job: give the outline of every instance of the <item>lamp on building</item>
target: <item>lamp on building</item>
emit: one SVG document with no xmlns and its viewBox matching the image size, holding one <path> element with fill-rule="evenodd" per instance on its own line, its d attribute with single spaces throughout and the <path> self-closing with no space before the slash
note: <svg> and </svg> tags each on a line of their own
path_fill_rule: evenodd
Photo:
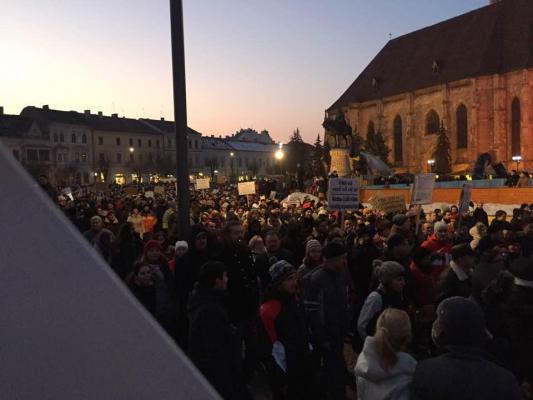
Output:
<svg viewBox="0 0 533 400">
<path fill-rule="evenodd" d="M 130 153 L 132 153 L 136 150 L 132 147 L 129 148 Z"/>
<path fill-rule="evenodd" d="M 234 152 L 230 152 L 230 166 L 231 172 L 230 181 L 232 181 L 233 183 L 234 177 L 234 158 L 235 154 Z"/>
<path fill-rule="evenodd" d="M 275 151 L 274 155 L 275 157 L 279 162 L 280 175 L 282 172 L 282 161 L 284 157 L 284 152 L 282 148 L 283 144 L 281 142 L 279 145 L 279 149 Z"/>
<path fill-rule="evenodd" d="M 516 162 L 516 169 L 518 173 L 518 171 L 520 162 L 522 161 L 522 157 L 520 155 L 516 155 L 512 157 L 512 160 Z"/>
<path fill-rule="evenodd" d="M 429 172 L 432 172 L 433 171 L 433 167 L 435 163 L 435 160 L 433 159 L 429 159 L 427 162 L 429 170 Z"/>
</svg>

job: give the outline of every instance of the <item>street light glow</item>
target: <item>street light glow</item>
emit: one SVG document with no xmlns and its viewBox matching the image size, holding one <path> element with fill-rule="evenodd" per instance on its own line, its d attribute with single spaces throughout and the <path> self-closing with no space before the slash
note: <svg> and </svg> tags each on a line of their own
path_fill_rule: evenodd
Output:
<svg viewBox="0 0 533 400">
<path fill-rule="evenodd" d="M 512 160 L 518 162 L 519 162 L 523 159 L 522 158 L 520 155 L 516 155 L 512 157 Z"/>
<path fill-rule="evenodd" d="M 426 162 L 430 165 L 434 165 L 435 164 L 435 160 L 433 159 L 431 159 Z"/>
<path fill-rule="evenodd" d="M 233 157 L 234 157 L 235 153 L 234 155 L 234 152 L 230 152 L 230 156 Z"/>
<path fill-rule="evenodd" d="M 133 153 L 135 149 L 132 147 L 129 148 L 130 153 Z"/>
<path fill-rule="evenodd" d="M 277 160 L 282 160 L 284 156 L 284 153 L 280 146 L 280 149 L 277 150 L 274 155 Z"/>
</svg>

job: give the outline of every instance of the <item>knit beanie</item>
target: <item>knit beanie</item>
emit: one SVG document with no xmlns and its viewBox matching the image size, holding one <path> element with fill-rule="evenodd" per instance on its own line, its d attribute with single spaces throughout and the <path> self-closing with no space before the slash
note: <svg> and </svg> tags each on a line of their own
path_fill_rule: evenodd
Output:
<svg viewBox="0 0 533 400">
<path fill-rule="evenodd" d="M 393 224 L 399 226 L 403 225 L 405 223 L 408 218 L 406 215 L 402 214 L 396 214 L 392 219 Z"/>
<path fill-rule="evenodd" d="M 175 249 L 182 248 L 188 249 L 188 243 L 185 241 L 177 241 L 175 244 Z"/>
<path fill-rule="evenodd" d="M 277 286 L 282 283 L 284 279 L 285 279 L 292 274 L 296 272 L 296 269 L 288 262 L 284 260 L 280 260 L 273 264 L 269 269 L 269 273 L 271 277 L 272 283 L 273 286 Z"/>
<path fill-rule="evenodd" d="M 313 248 L 317 248 L 322 249 L 322 247 L 319 241 L 314 239 L 312 239 L 307 242 L 306 247 L 305 254 L 307 255 L 310 251 Z"/>
<path fill-rule="evenodd" d="M 387 261 L 383 262 L 380 260 L 375 260 L 374 265 L 378 279 L 383 285 L 388 285 L 395 279 L 399 277 L 405 276 L 405 270 L 403 266 L 397 262 L 393 261 Z"/>
</svg>

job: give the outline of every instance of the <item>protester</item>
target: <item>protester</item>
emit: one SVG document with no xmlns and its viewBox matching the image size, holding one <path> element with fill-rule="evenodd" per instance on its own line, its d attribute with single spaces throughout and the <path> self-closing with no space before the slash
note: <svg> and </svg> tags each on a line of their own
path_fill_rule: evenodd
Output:
<svg viewBox="0 0 533 400">
<path fill-rule="evenodd" d="M 485 325 L 485 318 L 481 309 L 475 302 L 461 297 L 452 297 L 442 302 L 437 309 L 437 318 L 433 325 L 432 336 L 437 346 L 448 352 L 433 359 L 425 360 L 418 364 L 412 382 L 412 398 L 417 400 L 464 399 L 473 400 L 510 399 L 517 400 L 521 399 L 520 390 L 515 377 L 508 371 L 485 359 L 482 350 L 485 343 L 489 338 Z"/>
<path fill-rule="evenodd" d="M 412 356 L 404 352 L 411 339 L 411 324 L 408 314 L 401 310 L 390 308 L 382 312 L 377 321 L 375 335 L 366 337 L 363 349 L 357 360 L 354 371 L 357 382 L 357 399 L 362 400 L 386 399 L 395 400 L 410 399 L 410 385 L 417 363 Z"/>
<path fill-rule="evenodd" d="M 471 278 L 476 262 L 475 254 L 469 244 L 460 244 L 462 245 L 457 245 L 452 248 L 452 259 L 449 268 L 442 272 L 438 286 L 438 302 L 450 297 L 460 296 L 465 297 L 470 297 L 472 282 Z"/>
</svg>

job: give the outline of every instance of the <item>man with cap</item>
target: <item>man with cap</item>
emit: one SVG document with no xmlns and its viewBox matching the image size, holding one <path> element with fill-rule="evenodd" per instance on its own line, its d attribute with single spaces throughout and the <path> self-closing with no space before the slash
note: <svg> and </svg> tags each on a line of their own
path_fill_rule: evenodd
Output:
<svg viewBox="0 0 533 400">
<path fill-rule="evenodd" d="M 375 334 L 375 328 L 376 322 L 381 312 L 387 308 L 394 308 L 404 310 L 408 310 L 403 296 L 403 292 L 406 284 L 405 279 L 405 268 L 400 264 L 394 261 L 387 261 L 375 260 L 375 266 L 376 274 L 379 280 L 379 285 L 377 289 L 369 294 L 365 301 L 360 313 L 357 324 L 358 332 L 363 342 L 367 336 Z"/>
<path fill-rule="evenodd" d="M 485 359 L 482 349 L 485 343 L 490 337 L 485 325 L 485 318 L 482 310 L 474 301 L 461 297 L 453 297 L 442 301 L 437 310 L 437 316 L 432 329 L 432 338 L 436 345 L 447 352 L 441 356 L 423 361 L 419 363 L 415 372 L 412 383 L 412 399 L 419 400 L 442 400 L 446 399 L 490 400 L 502 399 L 517 400 L 521 399 L 520 389 L 515 377 L 508 371 Z"/>
<path fill-rule="evenodd" d="M 309 279 L 307 296 L 304 300 L 306 312 L 311 330 L 313 344 L 323 359 L 323 373 L 325 380 L 326 390 L 330 399 L 345 399 L 346 368 L 343 353 L 344 341 L 347 330 L 347 289 L 348 285 L 347 270 L 347 255 L 343 242 L 337 239 L 330 242 L 324 249 L 324 264 L 313 272 Z"/>
<path fill-rule="evenodd" d="M 505 308 L 506 312 L 506 322 L 511 343 L 513 363 L 513 369 L 518 378 L 528 384 L 530 392 L 532 391 L 533 381 L 533 259 L 529 258 L 524 258 L 515 261 L 510 267 L 510 271 L 514 277 L 511 293 Z"/>
<path fill-rule="evenodd" d="M 296 297 L 298 290 L 297 276 L 296 269 L 284 259 L 272 265 L 269 270 L 271 278 L 271 285 L 267 295 L 268 300 L 261 305 L 260 312 L 262 327 L 267 335 L 270 355 L 267 359 L 266 363 L 271 382 L 273 386 L 273 399 L 308 399 L 316 398 L 316 392 L 313 388 L 314 372 L 307 327 L 303 310 L 297 301 Z M 281 393 L 286 392 L 284 397 Z"/>
<path fill-rule="evenodd" d="M 476 264 L 475 254 L 468 243 L 463 243 L 452 248 L 452 259 L 449 268 L 443 271 L 437 283 L 438 301 L 439 302 L 447 298 L 456 296 L 469 297 L 471 294 L 472 281 L 471 276 Z"/>
</svg>

